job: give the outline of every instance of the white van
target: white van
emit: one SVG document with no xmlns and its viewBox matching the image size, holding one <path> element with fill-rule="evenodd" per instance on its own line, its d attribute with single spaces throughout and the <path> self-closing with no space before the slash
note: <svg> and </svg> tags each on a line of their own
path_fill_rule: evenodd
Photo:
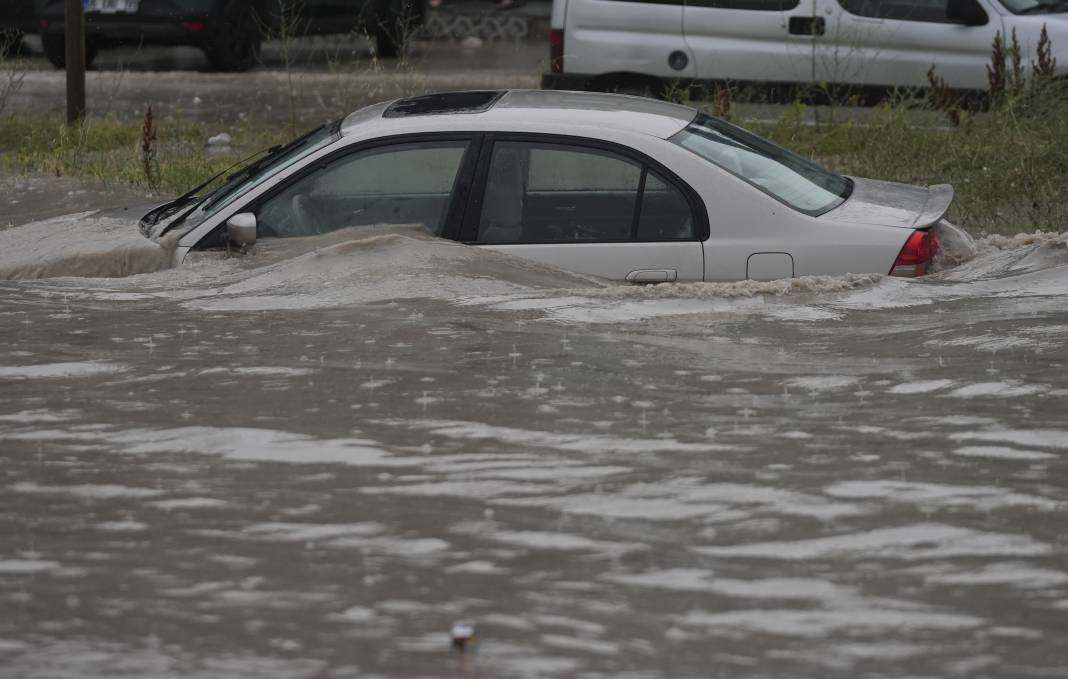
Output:
<svg viewBox="0 0 1068 679">
<path fill-rule="evenodd" d="M 928 71 L 933 64 L 950 87 L 963 90 L 985 90 L 992 43 L 998 31 L 1007 36 L 1015 29 L 1022 48 L 1023 63 L 1030 68 L 1043 25 L 1047 27 L 1059 73 L 1068 73 L 1068 0 L 554 0 L 550 36 L 550 72 L 543 76 L 542 88 L 655 94 L 671 82 L 758 84 L 765 87 L 820 83 L 883 91 L 895 87 L 924 87 Z"/>
</svg>

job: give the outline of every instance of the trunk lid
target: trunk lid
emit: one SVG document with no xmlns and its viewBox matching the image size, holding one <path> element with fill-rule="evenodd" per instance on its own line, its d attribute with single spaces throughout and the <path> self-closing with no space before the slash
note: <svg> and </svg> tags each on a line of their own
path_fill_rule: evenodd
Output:
<svg viewBox="0 0 1068 679">
<path fill-rule="evenodd" d="M 951 185 L 943 184 L 925 187 L 853 177 L 848 177 L 854 182 L 853 190 L 848 199 L 838 207 L 828 212 L 823 216 L 839 221 L 914 229 L 921 229 L 934 225 L 945 216 L 953 200 L 954 190 Z"/>
</svg>

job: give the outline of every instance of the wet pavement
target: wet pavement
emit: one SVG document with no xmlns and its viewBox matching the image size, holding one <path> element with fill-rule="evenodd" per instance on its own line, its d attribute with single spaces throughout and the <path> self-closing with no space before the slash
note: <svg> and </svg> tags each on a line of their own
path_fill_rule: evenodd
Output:
<svg viewBox="0 0 1068 679">
<path fill-rule="evenodd" d="M 128 278 L 0 281 L 0 677 L 47 677 L 1058 677 L 1068 662 L 1068 543 L 1064 519 L 1068 498 L 1068 246 L 1063 238 L 984 240 L 981 257 L 928 282 L 860 276 L 767 283 L 605 286 L 473 248 L 392 234 L 285 254 L 258 252 L 238 260 L 209 255 L 179 269 Z M 476 649 L 462 654 L 450 649 L 449 630 L 459 620 L 477 625 Z"/>
</svg>

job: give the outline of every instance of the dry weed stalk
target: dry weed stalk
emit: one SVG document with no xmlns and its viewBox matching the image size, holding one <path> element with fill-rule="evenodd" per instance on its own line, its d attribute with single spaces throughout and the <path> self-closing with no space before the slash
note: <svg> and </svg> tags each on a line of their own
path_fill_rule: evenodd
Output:
<svg viewBox="0 0 1068 679">
<path fill-rule="evenodd" d="M 1042 27 L 1036 50 L 1037 61 L 1032 61 L 1032 67 L 1033 73 L 1036 79 L 1052 79 L 1055 75 L 1057 59 L 1052 56 L 1052 46 L 1045 22 Z"/>
<path fill-rule="evenodd" d="M 928 96 L 931 103 L 936 109 L 945 113 L 951 124 L 955 127 L 960 126 L 962 118 L 961 98 L 951 89 L 943 78 L 935 72 L 935 65 L 927 71 L 928 87 Z"/>
<path fill-rule="evenodd" d="M 140 158 L 145 178 L 149 186 L 154 190 L 160 185 L 160 175 L 155 144 L 157 136 L 152 107 L 148 105 L 143 122 L 140 140 Z"/>
</svg>

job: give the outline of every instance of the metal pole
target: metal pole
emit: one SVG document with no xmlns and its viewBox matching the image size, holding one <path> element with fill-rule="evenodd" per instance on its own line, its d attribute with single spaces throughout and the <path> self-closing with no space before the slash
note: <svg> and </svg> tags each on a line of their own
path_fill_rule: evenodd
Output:
<svg viewBox="0 0 1068 679">
<path fill-rule="evenodd" d="M 76 124 L 84 115 L 86 106 L 85 75 L 86 66 L 84 13 L 82 0 L 66 0 L 65 9 L 65 56 L 66 70 L 67 124 Z"/>
</svg>

